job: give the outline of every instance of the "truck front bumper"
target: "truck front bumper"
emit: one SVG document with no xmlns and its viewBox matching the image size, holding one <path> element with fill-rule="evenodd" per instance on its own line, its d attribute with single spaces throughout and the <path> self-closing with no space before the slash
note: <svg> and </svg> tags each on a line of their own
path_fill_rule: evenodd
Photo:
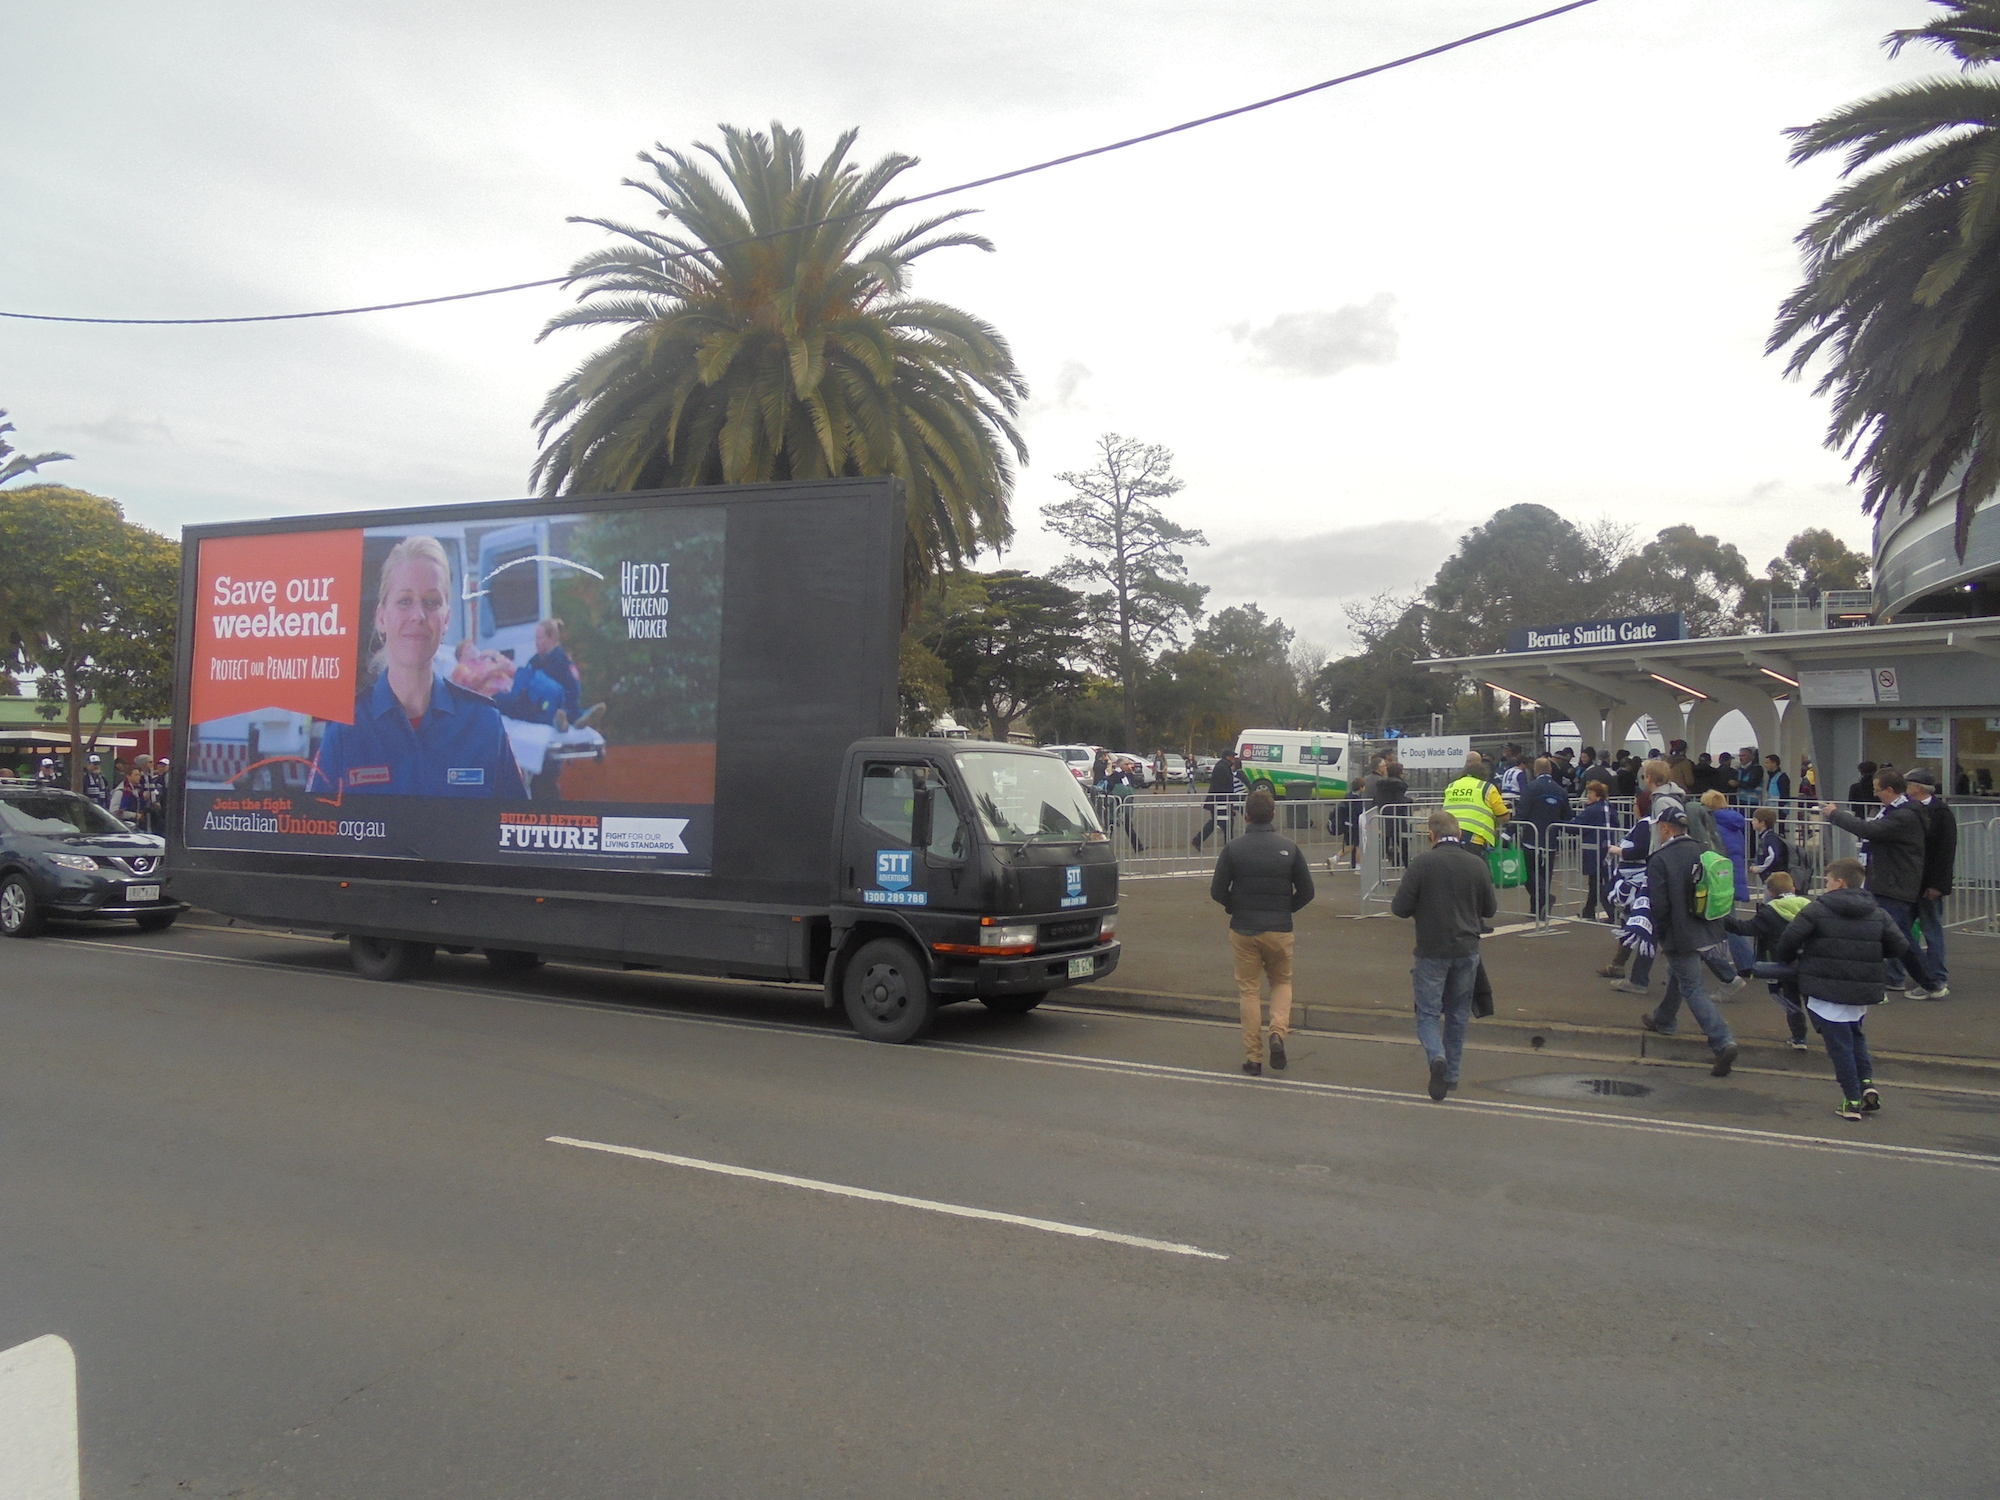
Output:
<svg viewBox="0 0 2000 1500">
<path fill-rule="evenodd" d="M 967 998 L 1047 991 L 1087 983 L 1106 976 L 1116 968 L 1122 949 L 1116 940 L 1090 947 L 1014 958 L 985 958 L 948 964 L 941 957 L 931 987 L 941 998 Z"/>
</svg>

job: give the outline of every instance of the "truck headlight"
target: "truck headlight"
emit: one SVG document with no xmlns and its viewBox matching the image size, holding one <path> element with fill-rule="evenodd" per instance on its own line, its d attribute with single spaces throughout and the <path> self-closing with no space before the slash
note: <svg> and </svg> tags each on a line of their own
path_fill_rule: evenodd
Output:
<svg viewBox="0 0 2000 1500">
<path fill-rule="evenodd" d="M 96 860 L 88 856 L 63 853 L 55 853 L 47 856 L 54 865 L 65 869 L 85 871 L 95 871 L 99 868 Z"/>
<path fill-rule="evenodd" d="M 997 926 L 983 929 L 979 935 L 979 943 L 982 950 L 1006 953 L 1024 953 L 1032 951 L 1036 944 L 1038 934 L 1035 925 Z"/>
<path fill-rule="evenodd" d="M 1103 916 L 1100 921 L 1098 937 L 1100 941 L 1108 941 L 1114 938 L 1117 930 L 1117 914 L 1114 912 Z"/>
</svg>

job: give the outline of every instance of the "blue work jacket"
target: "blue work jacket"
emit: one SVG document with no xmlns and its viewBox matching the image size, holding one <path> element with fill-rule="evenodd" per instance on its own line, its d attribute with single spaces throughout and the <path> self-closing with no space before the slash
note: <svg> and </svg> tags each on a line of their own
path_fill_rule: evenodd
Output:
<svg viewBox="0 0 2000 1500">
<path fill-rule="evenodd" d="M 323 795 L 381 794 L 450 797 L 491 797 L 526 800 L 527 794 L 499 712 L 491 701 L 433 673 L 430 708 L 414 727 L 391 689 L 386 673 L 357 700 L 353 725 L 329 724 L 316 762 L 312 790 Z"/>
</svg>

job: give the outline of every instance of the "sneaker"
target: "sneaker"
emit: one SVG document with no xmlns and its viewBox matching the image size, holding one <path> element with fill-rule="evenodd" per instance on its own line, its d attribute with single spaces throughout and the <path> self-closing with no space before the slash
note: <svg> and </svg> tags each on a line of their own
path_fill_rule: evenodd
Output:
<svg viewBox="0 0 2000 1500">
<path fill-rule="evenodd" d="M 1614 980 L 1622 979 L 1626 976 L 1623 968 L 1615 965 L 1607 965 L 1594 971 L 1597 976 Z"/>
<path fill-rule="evenodd" d="M 1456 1091 L 1459 1087 L 1460 1080 L 1456 1079 L 1447 1079 L 1445 1087 L 1448 1092 Z"/>
<path fill-rule="evenodd" d="M 1613 992 L 1642 995 L 1647 993 L 1646 987 L 1638 985 L 1627 979 L 1621 978 L 1610 987 Z"/>
<path fill-rule="evenodd" d="M 1860 1103 L 1863 1112 L 1875 1112 L 1881 1109 L 1881 1100 L 1879 1092 L 1871 1083 L 1863 1086 Z"/>
<path fill-rule="evenodd" d="M 1284 1071 L 1288 1065 L 1284 1037 L 1274 1035 L 1268 1040 L 1269 1066 L 1275 1071 Z"/>
<path fill-rule="evenodd" d="M 1948 986 L 1941 984 L 1926 993 L 1923 998 L 1934 1001 L 1948 998 L 1950 993 Z"/>
<path fill-rule="evenodd" d="M 1905 998 L 1922 1000 L 1930 998 L 1930 991 L 1924 986 L 1911 982 L 1902 992 Z"/>
<path fill-rule="evenodd" d="M 1835 1110 L 1837 1117 L 1851 1121 L 1860 1121 L 1864 1118 L 1861 1103 L 1857 1101 L 1843 1101 Z"/>
<path fill-rule="evenodd" d="M 1658 1023 L 1653 1012 L 1643 1012 L 1640 1018 L 1640 1023 L 1643 1029 L 1654 1034 L 1664 1036 L 1671 1036 L 1675 1034 L 1672 1030 L 1663 1029 Z"/>
<path fill-rule="evenodd" d="M 1719 988 L 1715 993 L 1714 998 L 1719 1000 L 1734 999 L 1746 986 L 1746 982 L 1743 976 L 1739 974 L 1732 979 L 1729 983 Z"/>
<path fill-rule="evenodd" d="M 1442 1057 L 1430 1062 L 1428 1090 L 1430 1099 L 1441 1102 L 1446 1096 L 1448 1089 L 1445 1076 L 1446 1064 Z"/>
<path fill-rule="evenodd" d="M 1714 1062 L 1711 1070 L 1712 1076 L 1720 1078 L 1729 1076 L 1740 1049 L 1733 1043 L 1715 1051 Z"/>
<path fill-rule="evenodd" d="M 1243 1072 L 1247 1075 L 1254 1077 L 1261 1076 L 1263 1071 L 1263 1063 L 1256 1061 L 1245 1061 L 1242 1066 Z"/>
<path fill-rule="evenodd" d="M 1793 1050 L 1802 1052 L 1811 1050 L 1808 1040 L 1804 1038 L 1790 1038 L 1790 1045 Z"/>
</svg>

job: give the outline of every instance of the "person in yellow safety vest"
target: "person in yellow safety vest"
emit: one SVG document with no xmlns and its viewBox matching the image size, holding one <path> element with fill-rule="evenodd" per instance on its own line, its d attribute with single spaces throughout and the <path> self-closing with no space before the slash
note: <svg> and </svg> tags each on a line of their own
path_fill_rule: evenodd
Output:
<svg viewBox="0 0 2000 1500">
<path fill-rule="evenodd" d="M 1457 819 L 1465 836 L 1476 848 L 1493 848 L 1498 840 L 1498 828 L 1511 817 L 1505 799 L 1488 778 L 1488 769 L 1482 756 L 1474 752 L 1468 754 L 1462 776 L 1447 786 L 1443 795 L 1443 808 Z"/>
</svg>

